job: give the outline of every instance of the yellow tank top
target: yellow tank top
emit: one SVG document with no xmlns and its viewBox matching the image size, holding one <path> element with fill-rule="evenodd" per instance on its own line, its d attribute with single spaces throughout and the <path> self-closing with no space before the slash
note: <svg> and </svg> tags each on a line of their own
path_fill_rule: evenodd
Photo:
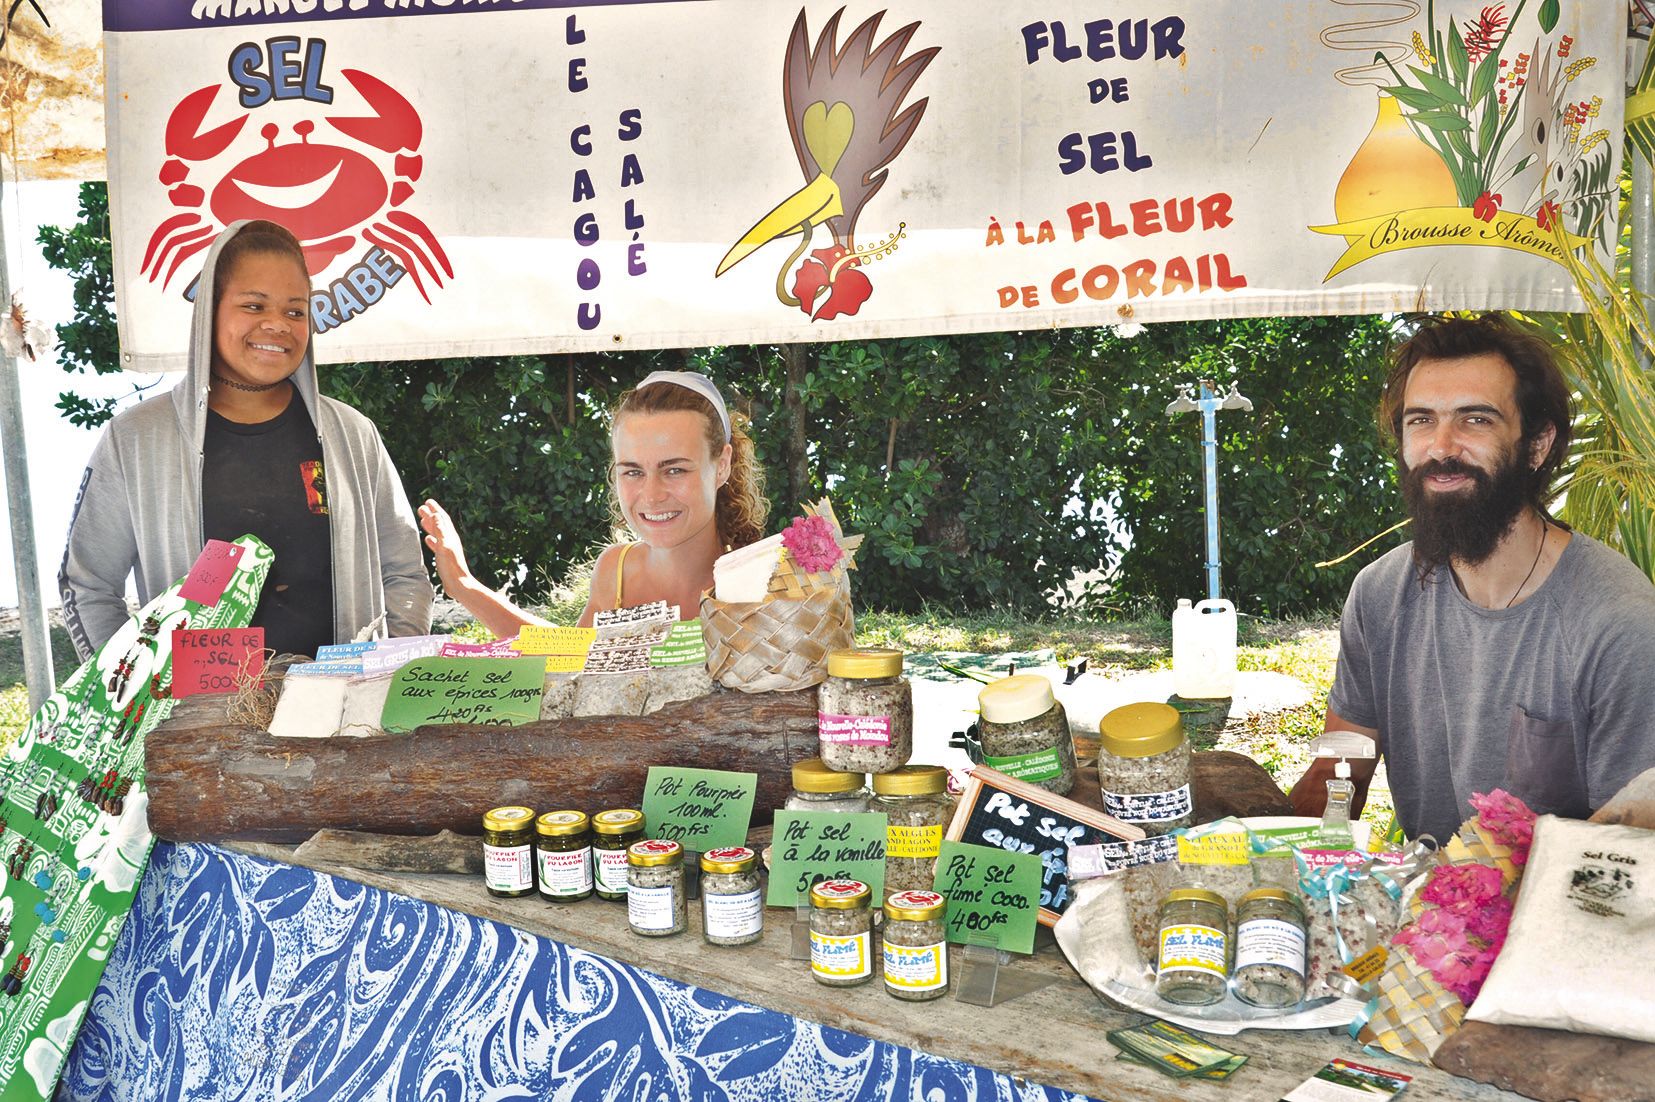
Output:
<svg viewBox="0 0 1655 1102">
<path fill-rule="evenodd" d="M 615 600 L 613 607 L 617 609 L 625 607 L 623 600 L 624 582 L 624 563 L 627 555 L 638 543 L 632 543 L 622 546 L 617 559 L 616 568 L 616 577 Z"/>
</svg>

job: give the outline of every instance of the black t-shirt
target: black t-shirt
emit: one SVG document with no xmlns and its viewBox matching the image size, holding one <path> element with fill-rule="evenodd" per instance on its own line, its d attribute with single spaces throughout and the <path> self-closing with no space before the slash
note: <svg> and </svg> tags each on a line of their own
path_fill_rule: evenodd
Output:
<svg viewBox="0 0 1655 1102">
<path fill-rule="evenodd" d="M 205 534 L 208 539 L 232 540 L 251 532 L 275 552 L 273 564 L 251 624 L 265 627 L 266 645 L 277 653 L 315 654 L 317 645 L 334 642 L 332 563 L 326 486 L 319 438 L 303 401 L 295 391 L 286 409 L 274 419 L 256 424 L 235 423 L 209 410 L 206 430 L 202 497 Z"/>
</svg>

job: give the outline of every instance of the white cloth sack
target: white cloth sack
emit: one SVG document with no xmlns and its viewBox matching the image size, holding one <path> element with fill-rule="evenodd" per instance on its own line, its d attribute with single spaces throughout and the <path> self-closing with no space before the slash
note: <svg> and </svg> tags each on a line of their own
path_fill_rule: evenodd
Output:
<svg viewBox="0 0 1655 1102">
<path fill-rule="evenodd" d="M 1539 816 L 1506 943 L 1466 1018 L 1489 1023 L 1558 1029 L 1655 1043 L 1655 908 L 1655 830 Z"/>
</svg>

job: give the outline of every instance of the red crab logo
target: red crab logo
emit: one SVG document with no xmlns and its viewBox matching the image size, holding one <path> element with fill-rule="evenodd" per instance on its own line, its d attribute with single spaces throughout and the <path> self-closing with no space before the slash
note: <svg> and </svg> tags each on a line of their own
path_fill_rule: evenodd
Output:
<svg viewBox="0 0 1655 1102">
<path fill-rule="evenodd" d="M 187 182 L 193 162 L 208 161 L 225 152 L 241 133 L 250 114 L 203 131 L 207 114 L 223 85 L 208 85 L 185 96 L 172 111 L 164 131 L 167 160 L 158 174 L 174 207 L 210 208 L 211 222 L 191 208 L 162 221 L 151 234 L 140 272 L 165 288 L 185 260 L 207 248 L 225 225 L 243 218 L 269 219 L 285 226 L 302 241 L 310 274 L 318 274 L 355 243 L 356 234 L 395 258 L 411 277 L 421 296 L 430 301 L 420 269 L 439 287 L 454 274 L 445 252 L 428 226 L 419 217 L 398 208 L 412 196 L 423 162 L 416 153 L 423 133 L 419 115 L 406 98 L 378 78 L 358 69 L 341 71 L 374 114 L 356 117 L 328 116 L 324 121 L 340 134 L 394 157 L 390 183 L 379 161 L 355 147 L 310 142 L 317 125 L 307 118 L 291 125 L 297 140 L 278 145 L 281 127 L 272 122 L 260 128 L 266 147 L 225 171 L 209 196 L 203 187 Z"/>
</svg>

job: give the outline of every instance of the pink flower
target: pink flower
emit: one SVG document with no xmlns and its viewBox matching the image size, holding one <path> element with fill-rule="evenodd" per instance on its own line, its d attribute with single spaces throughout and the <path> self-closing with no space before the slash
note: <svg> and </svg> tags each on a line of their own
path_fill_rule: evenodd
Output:
<svg viewBox="0 0 1655 1102">
<path fill-rule="evenodd" d="M 1500 898 L 1503 879 L 1499 869 L 1479 864 L 1467 864 L 1456 866 L 1442 866 L 1433 871 L 1429 881 L 1421 893 L 1422 900 L 1462 914 L 1467 914 Z"/>
<path fill-rule="evenodd" d="M 1496 842 L 1512 849 L 1513 864 L 1525 865 L 1532 839 L 1536 815 L 1520 799 L 1499 788 L 1488 794 L 1474 793 L 1469 801 L 1476 811 L 1478 824 L 1490 833 Z"/>
<path fill-rule="evenodd" d="M 831 523 L 823 516 L 796 517 L 782 535 L 782 542 L 799 569 L 807 573 L 815 573 L 829 571 L 844 557 Z"/>
</svg>

